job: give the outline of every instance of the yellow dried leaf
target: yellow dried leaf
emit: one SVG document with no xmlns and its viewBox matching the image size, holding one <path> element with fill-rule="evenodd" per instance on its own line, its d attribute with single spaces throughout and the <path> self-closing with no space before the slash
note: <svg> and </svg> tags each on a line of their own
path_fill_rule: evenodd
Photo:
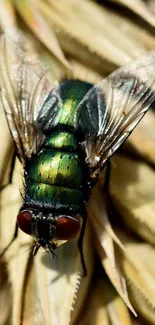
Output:
<svg viewBox="0 0 155 325">
<path fill-rule="evenodd" d="M 3 31 L 7 29 L 11 29 L 16 27 L 16 22 L 15 11 L 11 0 L 1 0 L 0 7 L 0 25 Z"/>
<path fill-rule="evenodd" d="M 123 250 L 123 246 L 120 241 L 111 228 L 106 209 L 104 202 L 101 205 L 101 193 L 99 197 L 99 191 L 97 197 L 95 192 L 89 210 L 89 218 L 93 226 L 95 242 L 96 247 L 102 264 L 108 276 L 116 289 L 130 310 L 135 314 L 136 314 L 129 300 L 128 295 L 126 288 L 126 283 L 123 275 L 119 267 L 115 254 L 115 249 L 114 242 L 116 242 L 119 247 Z M 99 207 L 97 210 L 97 206 Z"/>
<path fill-rule="evenodd" d="M 0 103 L 0 153 L 1 151 L 0 158 L 0 187 L 1 187 L 8 183 L 11 171 L 11 167 L 14 150 L 13 143 L 8 127 L 6 120 L 1 102 Z M 7 164 L 6 166 L 6 162 L 7 160 Z"/>
<path fill-rule="evenodd" d="M 101 73 L 107 73 L 116 68 L 116 65 L 121 64 L 122 57 L 120 60 L 119 53 L 117 56 L 117 49 L 115 48 L 116 51 L 115 56 L 113 55 L 114 51 L 113 45 L 101 35 L 95 37 L 96 40 L 95 45 L 92 39 L 92 34 L 94 32 L 82 19 L 77 23 L 73 21 L 72 16 L 66 20 L 62 14 L 61 15 L 55 11 L 52 11 L 49 5 L 45 4 L 43 1 L 39 0 L 37 5 L 41 13 L 48 22 L 52 27 L 55 32 L 61 46 L 64 51 L 69 55 L 90 66 L 95 69 Z M 96 38 L 96 37 L 98 37 L 98 42 Z M 76 45 L 76 51 L 75 48 L 75 43 Z M 128 57 L 127 62 L 130 58 Z"/>
<path fill-rule="evenodd" d="M 155 315 L 155 266 L 153 262 L 155 258 L 155 249 L 149 244 L 139 241 L 133 237 L 126 234 L 119 229 L 117 232 L 118 236 L 125 246 L 126 249 L 124 254 L 120 251 L 117 252 L 117 258 L 118 260 L 127 282 L 128 291 L 130 296 L 130 298 L 138 313 L 144 317 L 150 324 L 154 325 Z"/>
<path fill-rule="evenodd" d="M 128 310 L 126 306 L 113 287 L 109 281 L 108 278 L 103 276 L 101 280 L 100 278 L 100 291 L 101 289 L 105 300 L 105 301 L 111 325 L 132 325 L 130 315 Z"/>
<path fill-rule="evenodd" d="M 79 0 L 61 0 L 54 2 L 51 0 L 47 0 L 51 5 L 51 9 L 61 16 L 62 16 L 67 25 L 68 21 L 73 22 L 76 29 L 80 31 L 79 25 L 80 26 L 82 25 L 83 32 L 84 30 L 88 39 L 88 26 L 91 28 L 93 37 L 93 45 L 95 45 L 98 50 L 98 44 L 100 41 L 102 46 L 102 42 L 103 37 L 107 44 L 109 44 L 109 50 L 107 53 L 105 50 L 105 55 L 110 58 L 117 64 L 121 65 L 126 62 L 130 60 L 131 57 L 135 58 L 140 54 L 144 53 L 144 49 L 141 45 L 136 43 L 134 39 L 127 34 L 122 30 L 120 32 L 120 26 L 114 23 L 110 10 L 108 12 L 104 6 L 100 6 L 94 2 L 86 0 L 79 3 Z M 110 29 L 109 29 L 109 23 L 114 32 L 112 34 Z M 81 34 L 81 39 L 83 39 L 82 32 Z M 68 10 L 65 9 L 67 5 Z M 98 37 L 100 34 L 100 38 Z"/>
<path fill-rule="evenodd" d="M 136 128 L 127 141 L 133 151 L 139 153 L 140 157 L 146 160 L 150 163 L 154 165 L 155 163 L 155 115 L 152 111 L 148 111 L 145 117 Z"/>
<path fill-rule="evenodd" d="M 92 284 L 90 288 L 90 291 L 88 295 L 87 301 L 83 308 L 83 313 L 80 318 L 80 320 L 77 325 L 102 325 L 102 324 L 106 325 L 110 325 L 109 318 L 107 312 L 104 296 L 104 290 L 102 281 L 102 277 L 97 274 L 97 271 L 94 275 L 94 278 Z"/>
<path fill-rule="evenodd" d="M 11 287 L 9 282 L 8 280 L 8 276 L 5 263 L 1 262 L 3 261 L 1 259 L 0 266 L 0 324 L 2 325 L 11 324 L 11 314 L 12 308 L 11 310 L 12 296 Z M 8 298 L 9 296 L 9 300 Z"/>
<path fill-rule="evenodd" d="M 125 42 L 125 47 L 129 54 L 130 52 L 133 58 L 134 57 L 140 56 L 140 53 L 144 53 L 144 51 L 146 51 L 151 50 L 155 48 L 154 35 L 151 33 L 149 27 L 147 30 L 146 25 L 138 23 L 138 20 L 136 21 L 132 19 L 122 11 L 118 10 L 120 9 L 119 6 L 117 11 L 112 9 L 110 5 L 110 7 L 103 6 L 102 9 L 106 13 L 107 17 L 110 16 L 111 17 L 110 26 L 111 24 L 111 20 L 116 26 L 116 28 L 118 28 L 122 36 L 124 42 L 125 40 L 129 41 L 129 46 L 130 48 L 127 47 Z M 131 47 L 130 45 L 131 45 L 130 40 L 134 43 Z"/>
<path fill-rule="evenodd" d="M 112 1 L 120 4 L 124 6 L 125 6 L 131 10 L 135 13 L 137 14 L 148 23 L 152 26 L 155 27 L 155 17 L 152 13 L 148 8 L 147 4 L 145 4 L 145 2 L 141 0 L 112 0 Z"/>
<path fill-rule="evenodd" d="M 115 206 L 119 212 L 125 224 L 135 232 L 151 243 L 155 244 L 155 195 L 154 197 L 155 189 L 155 173 L 149 166 L 142 162 L 138 162 L 129 158 L 122 156 L 115 155 L 111 162 L 113 162 L 110 183 L 110 192 L 111 198 Z"/>
<path fill-rule="evenodd" d="M 43 17 L 38 11 L 34 0 L 33 2 L 25 0 L 16 0 L 15 3 L 18 10 L 25 22 L 32 31 L 36 36 L 50 51 L 64 67 L 65 69 L 70 70 L 70 68 L 69 64 L 64 55 L 60 47 L 54 32 L 53 32 L 52 28 Z"/>
</svg>

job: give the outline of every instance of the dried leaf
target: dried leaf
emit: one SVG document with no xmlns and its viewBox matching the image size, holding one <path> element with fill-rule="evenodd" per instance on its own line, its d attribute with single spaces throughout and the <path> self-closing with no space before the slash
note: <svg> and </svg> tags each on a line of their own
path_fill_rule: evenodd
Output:
<svg viewBox="0 0 155 325">
<path fill-rule="evenodd" d="M 1 0 L 0 9 L 0 25 L 3 30 L 3 31 L 7 29 L 11 29 L 16 27 L 16 21 L 15 12 L 11 0 Z"/>
<path fill-rule="evenodd" d="M 154 14 L 155 14 L 155 4 L 154 0 L 148 0 L 147 2 L 147 6 L 148 6 L 150 11 Z"/>
<path fill-rule="evenodd" d="M 77 19 L 73 19 L 72 14 L 69 18 L 53 10 L 52 11 L 50 6 L 39 0 L 38 3 L 38 7 L 41 13 L 53 28 L 55 32 L 61 46 L 64 51 L 69 55 L 73 57 L 95 69 L 101 73 L 107 73 L 116 67 L 116 65 L 121 64 L 122 56 L 120 60 L 119 53 L 117 56 L 117 49 L 115 48 L 116 51 L 115 56 L 113 55 L 114 51 L 113 45 L 109 41 L 104 39 L 104 36 L 100 35 L 97 36 L 98 32 L 94 34 L 94 30 L 91 28 L 81 19 L 77 23 Z M 97 42 L 92 41 L 92 35 L 93 35 Z M 127 60 L 128 62 L 130 58 L 128 56 Z M 76 51 L 75 48 L 75 43 L 76 45 Z M 68 12 L 68 10 L 64 9 Z"/>
<path fill-rule="evenodd" d="M 11 324 L 11 309 L 12 297 L 11 288 L 8 280 L 8 276 L 5 263 L 1 263 L 3 262 L 1 260 L 0 267 L 0 306 L 0 324 L 3 325 L 7 325 Z M 9 296 L 9 300 L 8 298 Z M 4 307 L 5 305 L 5 309 Z"/>
<path fill-rule="evenodd" d="M 143 238 L 151 243 L 155 244 L 155 195 L 154 197 L 155 189 L 155 173 L 149 166 L 144 163 L 135 161 L 126 157 L 120 156 L 115 156 L 112 161 L 112 170 L 110 184 L 110 192 L 111 198 L 113 202 L 120 214 L 122 218 L 124 223 L 135 232 Z"/>
<path fill-rule="evenodd" d="M 102 232 L 106 231 L 108 234 L 117 245 L 120 246 L 121 249 L 124 250 L 124 248 L 121 242 L 114 232 L 109 221 L 106 206 L 107 206 L 106 199 L 103 192 L 103 188 L 98 184 L 97 186 L 93 188 L 92 193 L 92 197 L 91 202 L 89 206 L 90 219 L 93 226 L 98 228 L 98 234 L 100 234 L 101 238 L 105 236 L 102 236 Z"/>
<path fill-rule="evenodd" d="M 16 0 L 15 3 L 18 10 L 23 19 L 36 36 L 51 52 L 64 67 L 68 70 L 70 70 L 70 67 L 68 61 L 66 60 L 64 55 L 60 47 L 56 37 L 51 27 L 51 26 L 48 25 L 46 20 L 41 16 L 37 9 L 37 7 L 35 1 L 31 2 L 32 1 L 22 0 Z"/>
<path fill-rule="evenodd" d="M 132 322 L 133 325 L 146 325 L 146 321 L 145 323 L 141 321 L 139 320 L 141 319 L 136 320 L 138 319 L 133 319 Z"/>
<path fill-rule="evenodd" d="M 120 250 L 117 255 L 118 260 L 127 282 L 128 289 L 130 296 L 132 302 L 139 314 L 143 316 L 147 321 L 154 325 L 155 313 L 155 267 L 153 262 L 155 258 L 155 249 L 149 244 L 141 242 L 131 236 L 127 235 L 119 229 L 117 233 L 121 241 L 122 241 L 126 249 L 124 254 Z"/>
<path fill-rule="evenodd" d="M 95 45 L 97 50 L 99 41 L 102 45 L 103 40 L 105 40 L 105 44 L 109 44 L 109 48 L 108 52 L 105 52 L 105 56 L 111 58 L 114 63 L 121 65 L 130 60 L 131 57 L 136 58 L 139 50 L 139 56 L 144 50 L 139 44 L 135 43 L 134 39 L 128 36 L 125 32 L 125 35 L 122 29 L 120 32 L 120 26 L 115 24 L 111 16 L 111 12 L 106 10 L 104 6 L 102 7 L 92 1 L 88 1 L 88 0 L 80 2 L 80 4 L 78 0 L 66 0 L 64 3 L 64 0 L 61 0 L 57 2 L 53 2 L 52 0 L 47 0 L 51 4 L 51 8 L 57 13 L 63 17 L 64 21 L 68 22 L 68 20 L 73 22 L 76 29 L 80 30 L 78 26 L 82 24 L 83 31 L 86 30 L 88 39 L 88 26 L 91 28 L 93 37 L 93 45 Z M 113 34 L 108 26 L 110 25 L 113 30 Z M 69 8 L 66 12 L 66 5 Z M 82 34 L 80 39 L 83 39 Z M 121 58 L 123 60 L 120 62 Z M 98 37 L 100 34 L 100 38 Z"/>
<path fill-rule="evenodd" d="M 29 296 L 33 296 L 35 291 L 37 296 L 38 304 L 40 310 L 39 314 L 40 322 L 39 324 L 50 324 L 55 323 L 64 325 L 68 325 L 70 322 L 71 312 L 74 307 L 74 311 L 72 315 L 72 319 L 76 319 L 79 314 L 87 293 L 90 282 L 92 271 L 92 264 L 89 257 L 89 266 L 87 262 L 88 276 L 82 279 L 80 274 L 81 266 L 81 262 L 79 258 L 79 254 L 77 248 L 77 243 L 75 240 L 64 245 L 57 249 L 58 258 L 51 260 L 49 256 L 41 253 L 37 255 L 33 262 L 34 264 L 35 284 L 34 293 L 29 286 Z M 31 323 L 35 324 L 35 318 L 38 322 L 36 315 L 36 307 L 35 304 L 33 313 L 29 314 L 29 309 L 24 311 L 27 316 L 32 316 L 30 324 Z M 90 248 L 90 239 L 85 236 L 85 242 Z M 88 255 L 88 251 L 84 250 L 85 252 L 86 261 L 87 261 Z M 77 299 L 76 299 L 79 289 L 79 294 Z M 89 254 L 91 257 L 92 251 Z"/>
<path fill-rule="evenodd" d="M 113 231 L 108 220 L 107 212 L 104 204 L 100 205 L 101 203 L 101 194 L 99 197 L 99 191 L 97 196 L 94 192 L 94 197 L 92 200 L 89 211 L 89 216 L 90 220 L 93 225 L 94 234 L 95 240 L 95 244 L 103 266 L 108 276 L 116 289 L 130 310 L 136 315 L 136 314 L 129 300 L 124 277 L 120 270 L 115 254 L 114 239 L 118 246 L 123 250 L 123 246 Z M 98 205 L 99 209 L 95 209 Z M 102 222 L 102 227 L 101 225 Z"/>
<path fill-rule="evenodd" d="M 130 51 L 132 55 L 134 55 L 133 53 L 134 51 L 136 56 L 140 55 L 140 51 L 142 54 L 144 50 L 146 51 L 154 49 L 155 47 L 154 37 L 153 33 L 151 33 L 149 27 L 147 30 L 146 25 L 142 24 L 141 25 L 137 19 L 136 22 L 134 18 L 134 20 L 130 18 L 130 16 L 124 14 L 124 12 L 119 10 L 112 10 L 111 6 L 109 7 L 103 6 L 103 9 L 106 13 L 106 15 L 111 17 L 110 26 L 111 22 L 116 25 L 116 28 L 118 28 L 122 36 L 123 42 L 125 40 L 129 41 L 131 39 L 135 44 L 131 49 L 131 46 L 128 50 L 130 54 Z M 127 51 L 127 47 L 125 47 L 126 49 Z"/>
<path fill-rule="evenodd" d="M 120 4 L 128 8 L 132 11 L 137 14 L 148 23 L 152 26 L 155 27 L 155 17 L 149 9 L 147 5 L 144 1 L 140 0 L 112 0 L 112 1 Z"/>
<path fill-rule="evenodd" d="M 104 277 L 100 280 L 100 291 L 101 289 L 107 306 L 107 311 L 109 316 L 110 322 L 111 325 L 132 325 L 131 320 L 128 309 L 113 287 L 107 278 L 107 277 L 102 276 Z"/>
<path fill-rule="evenodd" d="M 83 313 L 79 322 L 78 321 L 78 325 L 102 325 L 102 324 L 106 325 L 110 325 L 109 319 L 104 298 L 104 290 L 103 286 L 102 277 L 95 273 L 94 276 L 93 282 L 91 286 L 87 301 L 83 309 Z"/>
<path fill-rule="evenodd" d="M 8 127 L 5 116 L 3 110 L 2 104 L 0 102 L 0 153 L 1 151 L 0 158 L 0 188 L 3 186 L 8 183 L 10 177 L 12 161 L 13 157 L 14 150 L 13 143 Z M 6 166 L 6 162 L 7 160 L 7 164 Z"/>
<path fill-rule="evenodd" d="M 155 165 L 155 116 L 153 112 L 149 111 L 145 116 L 145 117 L 141 122 L 136 128 L 127 141 L 131 148 L 133 152 L 137 153 L 141 156 L 140 157 L 152 164 Z"/>
<path fill-rule="evenodd" d="M 117 259 L 115 257 L 115 263 L 114 268 L 111 264 L 111 259 L 107 256 L 106 255 L 102 246 L 97 241 L 97 235 L 96 238 L 96 246 L 98 253 L 100 257 L 101 262 L 104 268 L 106 273 L 114 286 L 118 293 L 126 304 L 127 306 L 132 312 L 135 316 L 137 315 L 134 309 L 129 300 L 128 294 L 126 286 L 126 282 L 122 272 L 121 271 L 119 267 Z M 114 251 L 114 248 L 111 249 Z"/>
</svg>

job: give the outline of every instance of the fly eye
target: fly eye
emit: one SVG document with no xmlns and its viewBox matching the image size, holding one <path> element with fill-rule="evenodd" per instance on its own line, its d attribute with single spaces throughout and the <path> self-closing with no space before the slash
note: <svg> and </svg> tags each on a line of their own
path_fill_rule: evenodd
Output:
<svg viewBox="0 0 155 325">
<path fill-rule="evenodd" d="M 56 237 L 61 240 L 68 240 L 74 238 L 79 233 L 80 229 L 80 222 L 76 219 L 74 219 L 70 217 L 65 216 L 62 216 L 58 217 L 56 228 Z"/>
<path fill-rule="evenodd" d="M 17 222 L 20 229 L 24 232 L 30 235 L 31 235 L 32 230 L 31 229 L 32 213 L 28 210 L 24 210 L 20 212 L 19 213 L 17 217 Z"/>
</svg>

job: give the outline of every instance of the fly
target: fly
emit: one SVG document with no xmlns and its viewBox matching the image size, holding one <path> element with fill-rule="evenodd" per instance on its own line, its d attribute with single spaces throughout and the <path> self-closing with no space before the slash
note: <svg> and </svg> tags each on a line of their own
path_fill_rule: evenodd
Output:
<svg viewBox="0 0 155 325">
<path fill-rule="evenodd" d="M 23 37 L 17 34 L 12 36 L 2 35 L 0 42 L 0 78 L 1 98 L 11 134 L 15 143 L 16 153 L 24 169 L 25 192 L 22 206 L 18 214 L 15 233 L 11 241 L 1 254 L 5 252 L 17 236 L 19 228 L 27 234 L 35 237 L 36 242 L 33 252 L 34 256 L 41 246 L 53 256 L 55 250 L 59 244 L 78 236 L 78 246 L 85 275 L 86 273 L 82 245 L 87 218 L 86 207 L 91 195 L 91 189 L 94 185 L 98 176 L 114 153 L 127 138 L 146 112 L 155 99 L 155 52 L 151 52 L 142 57 L 138 61 L 132 62 L 127 66 L 119 69 L 95 86 L 89 83 L 78 80 L 63 80 L 56 86 L 52 86 L 48 80 L 45 72 L 35 59 L 27 56 Z"/>
</svg>

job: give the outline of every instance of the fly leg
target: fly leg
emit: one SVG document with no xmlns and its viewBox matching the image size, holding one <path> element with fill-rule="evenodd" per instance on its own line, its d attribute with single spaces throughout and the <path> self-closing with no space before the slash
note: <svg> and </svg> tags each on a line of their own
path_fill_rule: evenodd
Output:
<svg viewBox="0 0 155 325">
<path fill-rule="evenodd" d="M 83 276 L 86 276 L 87 275 L 87 271 L 85 263 L 84 255 L 83 250 L 83 241 L 85 232 L 86 224 L 87 216 L 86 211 L 84 215 L 81 231 L 80 234 L 78 241 L 78 246 L 80 254 L 82 267 L 83 267 Z"/>
<path fill-rule="evenodd" d="M 3 250 L 0 254 L 0 258 L 1 258 L 11 245 L 17 237 L 18 235 L 18 224 L 16 223 L 15 231 L 13 237 L 9 243 Z"/>
</svg>

